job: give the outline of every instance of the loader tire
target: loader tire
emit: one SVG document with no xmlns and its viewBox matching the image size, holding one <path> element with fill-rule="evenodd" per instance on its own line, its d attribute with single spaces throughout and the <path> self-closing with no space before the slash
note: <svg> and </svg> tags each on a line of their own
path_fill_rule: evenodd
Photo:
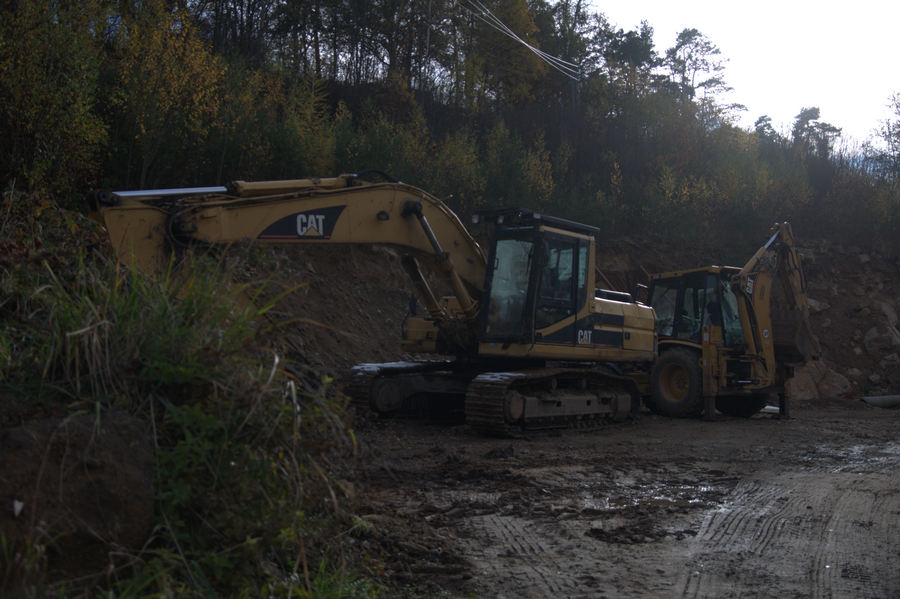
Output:
<svg viewBox="0 0 900 599">
<path fill-rule="evenodd" d="M 702 378 L 697 354 L 682 348 L 674 348 L 664 352 L 654 365 L 651 375 L 651 395 L 647 403 L 649 408 L 656 413 L 672 417 L 695 417 L 702 414 L 704 405 L 702 393 Z"/>
</svg>

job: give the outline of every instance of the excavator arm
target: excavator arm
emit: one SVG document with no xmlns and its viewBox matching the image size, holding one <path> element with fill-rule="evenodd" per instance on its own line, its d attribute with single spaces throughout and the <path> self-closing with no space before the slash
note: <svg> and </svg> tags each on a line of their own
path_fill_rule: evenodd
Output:
<svg viewBox="0 0 900 599">
<path fill-rule="evenodd" d="M 440 200 L 417 188 L 397 182 L 373 183 L 363 181 L 356 175 L 346 174 L 334 178 L 260 182 L 236 181 L 225 187 L 93 193 L 91 201 L 96 216 L 106 227 L 119 260 L 150 272 L 158 272 L 167 266 L 174 252 L 196 245 L 224 245 L 246 241 L 263 243 L 378 244 L 396 247 L 404 254 L 404 264 L 419 292 L 431 317 L 442 321 L 452 317 L 437 299 L 421 270 L 420 264 L 442 278 L 453 292 L 463 319 L 475 325 L 485 279 L 486 255 L 454 213 Z"/>
</svg>

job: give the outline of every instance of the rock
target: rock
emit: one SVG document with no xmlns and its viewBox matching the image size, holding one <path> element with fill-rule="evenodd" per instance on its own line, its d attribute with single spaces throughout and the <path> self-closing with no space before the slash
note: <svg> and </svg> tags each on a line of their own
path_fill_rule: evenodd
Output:
<svg viewBox="0 0 900 599">
<path fill-rule="evenodd" d="M 888 322 L 890 328 L 896 329 L 898 322 L 898 316 L 896 311 L 892 305 L 886 301 L 881 301 L 879 305 Z"/>
<path fill-rule="evenodd" d="M 852 383 L 844 376 L 827 367 L 822 361 L 814 360 L 795 370 L 794 377 L 787 382 L 788 393 L 793 399 L 804 400 L 839 397 L 851 391 Z"/>
<path fill-rule="evenodd" d="M 808 300 L 810 311 L 813 313 L 817 313 L 822 312 L 830 308 L 830 304 L 824 301 L 817 300 L 810 298 Z"/>
<path fill-rule="evenodd" d="M 868 354 L 874 357 L 890 352 L 895 346 L 900 346 L 900 333 L 894 327 L 883 331 L 878 327 L 872 327 L 866 333 L 863 339 L 863 344 Z"/>
<path fill-rule="evenodd" d="M 896 353 L 892 353 L 887 355 L 881 360 L 880 365 L 882 369 L 886 369 L 889 367 L 894 367 L 900 364 L 900 356 Z"/>
<path fill-rule="evenodd" d="M 846 371 L 846 376 L 855 378 L 859 377 L 863 375 L 862 371 L 857 368 L 851 368 Z"/>
<path fill-rule="evenodd" d="M 859 262 L 862 264 L 866 264 L 870 262 L 871 262 L 871 257 L 867 254 L 862 253 L 858 255 Z"/>
<path fill-rule="evenodd" d="M 882 378 L 880 375 L 876 374 L 871 374 L 868 378 L 869 382 L 873 384 L 877 384 L 881 382 Z"/>
<path fill-rule="evenodd" d="M 113 546 L 117 555 L 139 551 L 151 533 L 154 510 L 154 461 L 151 441 L 143 423 L 123 412 L 109 412 L 97 419 L 94 415 L 78 414 L 63 418 L 52 418 L 0 431 L 0 527 L 8 541 L 29 541 L 47 546 L 47 570 L 71 577 L 95 574 L 110 565 Z M 6 508 L 20 505 L 18 510 Z"/>
</svg>

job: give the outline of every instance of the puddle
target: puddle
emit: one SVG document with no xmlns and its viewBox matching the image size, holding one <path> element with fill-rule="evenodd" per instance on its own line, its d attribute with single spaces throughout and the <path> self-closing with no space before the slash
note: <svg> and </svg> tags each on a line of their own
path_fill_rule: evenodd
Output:
<svg viewBox="0 0 900 599">
<path fill-rule="evenodd" d="M 844 472 L 862 470 L 869 470 L 874 467 L 880 469 L 888 465 L 896 465 L 900 460 L 900 443 L 894 442 L 887 442 L 882 444 L 873 445 L 867 444 L 861 444 L 848 447 L 840 447 L 821 445 L 816 445 L 816 454 L 805 456 L 803 462 L 814 463 L 823 460 L 840 463 L 832 472 Z"/>
<path fill-rule="evenodd" d="M 711 486 L 703 484 L 695 485 L 680 483 L 672 485 L 663 483 L 642 484 L 626 487 L 617 487 L 612 495 L 605 495 L 587 490 L 583 491 L 581 497 L 581 505 L 583 510 L 611 511 L 641 507 L 657 509 L 694 507 L 707 506 L 718 499 L 721 493 Z M 609 489 L 603 490 L 608 493 Z"/>
</svg>

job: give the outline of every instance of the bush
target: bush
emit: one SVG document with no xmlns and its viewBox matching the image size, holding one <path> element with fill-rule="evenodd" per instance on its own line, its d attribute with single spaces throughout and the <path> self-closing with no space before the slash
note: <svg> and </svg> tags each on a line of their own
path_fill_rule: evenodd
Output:
<svg viewBox="0 0 900 599">
<path fill-rule="evenodd" d="M 54 413 L 88 409 L 101 416 L 107 407 L 125 408 L 146 421 L 153 432 L 156 455 L 157 532 L 144 551 L 132 557 L 133 566 L 104 581 L 103 587 L 122 596 L 153 595 L 204 596 L 311 595 L 320 585 L 351 589 L 338 596 L 364 596 L 374 591 L 340 566 L 340 544 L 334 541 L 349 522 L 349 491 L 342 479 L 352 472 L 356 448 L 343 397 L 332 390 L 330 380 L 300 366 L 288 364 L 270 350 L 262 349 L 261 339 L 269 325 L 264 315 L 269 306 L 253 306 L 260 285 L 237 285 L 219 263 L 209 257 L 187 260 L 158 280 L 112 263 L 92 243 L 96 230 L 82 218 L 33 197 L 7 193 L 0 208 L 16 218 L 4 225 L 17 233 L 5 239 L 0 256 L 5 294 L 0 309 L 0 390 L 5 400 Z M 61 593 L 93 593 L 101 589 L 62 588 Z"/>
</svg>

